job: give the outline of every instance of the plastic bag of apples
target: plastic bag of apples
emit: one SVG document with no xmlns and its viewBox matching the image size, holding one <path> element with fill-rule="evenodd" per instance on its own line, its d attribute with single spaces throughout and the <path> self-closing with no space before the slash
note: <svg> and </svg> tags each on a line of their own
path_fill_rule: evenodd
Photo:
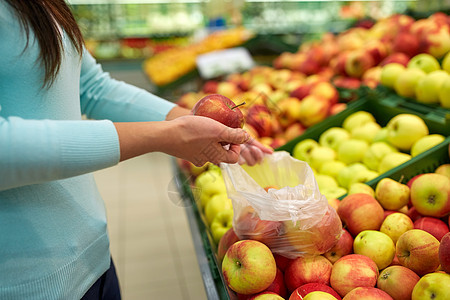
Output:
<svg viewBox="0 0 450 300">
<path fill-rule="evenodd" d="M 295 159 L 288 152 L 278 151 L 271 155 L 267 155 L 261 163 L 254 166 L 221 163 L 222 172 L 226 185 L 228 195 L 232 201 L 234 213 L 233 226 L 236 235 L 241 239 L 251 239 L 260 241 L 267 245 L 273 252 L 289 258 L 294 258 L 307 255 L 315 255 L 325 253 L 335 245 L 342 232 L 342 223 L 337 213 L 328 203 L 326 198 L 320 192 L 312 170 L 306 162 Z"/>
</svg>

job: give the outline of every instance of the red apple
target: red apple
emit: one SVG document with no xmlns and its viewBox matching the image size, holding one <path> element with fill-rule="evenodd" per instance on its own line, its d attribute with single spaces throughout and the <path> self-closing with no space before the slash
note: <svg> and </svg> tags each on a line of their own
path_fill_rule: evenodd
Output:
<svg viewBox="0 0 450 300">
<path fill-rule="evenodd" d="M 413 222 L 414 222 L 423 217 L 416 209 L 413 205 L 408 211 L 407 214 Z"/>
<path fill-rule="evenodd" d="M 450 233 L 447 233 L 441 240 L 439 248 L 439 259 L 442 270 L 450 274 Z"/>
<path fill-rule="evenodd" d="M 392 49 L 393 52 L 398 52 L 406 54 L 408 57 L 412 57 L 418 54 L 419 52 L 419 40 L 417 36 L 412 34 L 408 32 L 402 32 L 395 37 L 393 42 Z"/>
<path fill-rule="evenodd" d="M 214 80 L 208 80 L 210 81 L 206 81 L 202 89 L 204 93 L 209 94 L 216 94 L 217 92 L 217 87 L 219 83 L 220 82 L 218 82 Z"/>
<path fill-rule="evenodd" d="M 271 285 L 266 289 L 262 292 L 256 295 L 255 294 L 249 295 L 239 294 L 238 292 L 237 296 L 238 300 L 248 300 L 253 299 L 258 295 L 269 292 L 276 294 L 284 298 L 287 296 L 287 292 L 286 285 L 285 285 L 283 272 L 279 269 L 277 269 L 277 273 L 275 278 Z"/>
<path fill-rule="evenodd" d="M 354 236 L 364 230 L 379 230 L 384 218 L 384 210 L 375 198 L 365 193 L 357 193 L 349 195 L 342 199 L 337 211 L 341 219 L 346 226 L 348 231 Z"/>
<path fill-rule="evenodd" d="M 349 292 L 344 298 L 346 300 L 362 300 L 360 299 L 369 300 L 393 300 L 393 298 L 387 293 L 380 289 L 373 287 L 357 287 Z"/>
<path fill-rule="evenodd" d="M 222 264 L 222 271 L 224 279 L 227 285 L 234 291 L 241 294 L 253 294 L 263 291 L 271 285 L 275 278 L 277 272 L 276 263 L 271 251 L 267 246 L 260 242 L 251 240 L 244 240 L 237 242 L 230 246 L 224 257 Z"/>
<path fill-rule="evenodd" d="M 345 110 L 347 108 L 347 104 L 345 103 L 335 103 L 330 109 L 330 113 L 329 111 L 330 116 L 333 115 L 340 113 L 340 112 Z"/>
<path fill-rule="evenodd" d="M 229 127 L 236 128 L 242 128 L 244 124 L 244 118 L 242 113 L 232 100 L 226 97 L 218 94 L 212 94 L 204 97 L 198 101 L 192 110 L 193 115 L 208 117 L 213 119 Z"/>
<path fill-rule="evenodd" d="M 273 254 L 276 261 L 277 266 L 280 270 L 284 272 L 288 265 L 291 259 L 276 253 Z"/>
<path fill-rule="evenodd" d="M 246 122 L 252 126 L 257 132 L 259 137 L 268 137 L 272 136 L 274 130 L 273 127 L 273 122 L 271 113 L 268 108 L 264 105 L 257 104 L 251 107 L 248 110 L 246 118 Z"/>
<path fill-rule="evenodd" d="M 348 56 L 347 60 L 345 64 L 345 71 L 349 76 L 357 78 L 361 78 L 364 73 L 369 69 L 375 66 L 375 62 L 373 58 L 367 51 L 358 50 L 356 51 L 352 51 Z"/>
<path fill-rule="evenodd" d="M 339 259 L 344 256 L 352 253 L 353 249 L 353 238 L 350 234 L 346 229 L 342 229 L 342 234 L 338 241 L 336 245 L 323 255 L 332 263 L 334 263 Z"/>
<path fill-rule="evenodd" d="M 376 263 L 366 256 L 357 254 L 350 254 L 339 259 L 333 266 L 330 279 L 331 287 L 343 297 L 353 289 L 359 287 L 375 287 L 379 273 Z"/>
<path fill-rule="evenodd" d="M 427 173 L 414 180 L 411 186 L 411 193 L 410 191 L 412 205 L 414 206 L 419 213 L 425 216 L 440 217 L 447 216 L 450 212 L 450 179 L 444 175 L 433 173 Z"/>
<path fill-rule="evenodd" d="M 379 65 L 382 66 L 386 65 L 390 63 L 398 63 L 406 67 L 410 59 L 406 54 L 400 52 L 396 52 L 387 56 Z"/>
<path fill-rule="evenodd" d="M 346 72 L 346 62 L 348 58 L 348 56 L 350 52 L 348 51 L 344 51 L 346 52 L 340 52 L 338 55 L 331 59 L 330 64 L 330 66 L 333 70 L 335 74 L 340 75 L 346 76 L 348 75 Z"/>
<path fill-rule="evenodd" d="M 294 290 L 290 296 L 289 300 L 301 300 L 308 294 L 315 291 L 322 291 L 330 294 L 336 298 L 336 299 L 341 300 L 341 299 L 340 295 L 329 286 L 324 284 L 318 283 L 308 283 L 301 286 Z"/>
<path fill-rule="evenodd" d="M 310 84 L 306 84 L 306 83 L 302 85 L 290 92 L 290 97 L 293 97 L 298 99 L 301 100 L 310 94 L 310 92 L 312 85 Z"/>
<path fill-rule="evenodd" d="M 223 81 L 218 83 L 216 93 L 225 96 L 223 97 L 233 98 L 236 96 L 241 92 L 237 85 L 231 82 Z"/>
<path fill-rule="evenodd" d="M 440 242 L 442 238 L 445 234 L 449 232 L 449 229 L 446 223 L 439 219 L 431 217 L 424 217 L 419 219 L 414 222 L 414 228 L 423 230 L 431 234 Z"/>
<path fill-rule="evenodd" d="M 329 104 L 333 105 L 337 103 L 339 98 L 339 94 L 335 87 L 328 81 L 321 81 L 323 82 L 318 82 L 311 87 L 311 89 L 310 94 L 319 96 L 327 100 L 328 100 Z"/>
<path fill-rule="evenodd" d="M 381 271 L 377 281 L 377 287 L 387 293 L 393 298 L 397 300 L 411 300 L 411 295 L 415 285 L 419 281 L 420 277 L 415 273 L 411 270 L 405 267 L 401 266 L 390 266 Z"/>
<path fill-rule="evenodd" d="M 226 252 L 231 245 L 238 241 L 239 241 L 239 239 L 232 228 L 231 228 L 227 230 L 227 231 L 222 237 L 219 242 L 217 251 L 217 255 L 219 263 L 221 263 Z"/>
<path fill-rule="evenodd" d="M 329 114 L 330 107 L 330 103 L 323 97 L 311 94 L 305 97 L 300 103 L 299 120 L 305 127 L 309 127 L 318 123 L 326 119 Z"/>
<path fill-rule="evenodd" d="M 302 135 L 305 130 L 305 129 L 300 123 L 296 122 L 287 127 L 284 134 L 285 135 L 285 139 L 288 141 L 292 140 L 301 135 Z"/>
<path fill-rule="evenodd" d="M 373 60 L 373 66 L 375 66 L 379 64 L 383 59 L 387 57 L 388 53 L 388 48 L 385 43 L 379 40 L 370 40 L 364 47 L 365 50 L 367 54 L 371 56 Z"/>
<path fill-rule="evenodd" d="M 361 80 L 355 78 L 340 76 L 338 76 L 333 79 L 333 83 L 336 87 L 348 89 L 358 89 L 361 85 Z"/>
<path fill-rule="evenodd" d="M 439 267 L 439 257 L 438 252 L 440 243 L 436 238 L 427 232 L 419 229 L 412 229 L 402 234 L 399 238 L 396 245 L 396 254 L 401 265 L 410 269 L 421 276 L 434 271 Z"/>
<path fill-rule="evenodd" d="M 332 265 L 325 257 L 319 255 L 317 256 L 310 256 L 300 257 L 295 259 L 291 261 L 285 271 L 285 280 L 287 288 L 291 292 L 297 288 L 307 283 L 320 283 L 328 285 L 330 276 L 331 275 Z"/>
</svg>

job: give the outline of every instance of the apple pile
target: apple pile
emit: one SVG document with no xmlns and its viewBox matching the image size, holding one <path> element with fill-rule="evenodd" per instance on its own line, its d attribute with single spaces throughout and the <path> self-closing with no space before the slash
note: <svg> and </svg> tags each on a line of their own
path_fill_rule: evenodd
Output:
<svg viewBox="0 0 450 300">
<path fill-rule="evenodd" d="M 403 97 L 414 99 L 418 102 L 428 104 L 434 104 L 439 105 L 445 108 L 450 108 L 450 51 L 445 56 L 441 65 L 435 57 L 426 53 L 419 54 L 413 57 L 406 66 L 398 63 L 391 63 L 382 67 L 381 74 L 381 84 L 389 88 L 394 89 L 397 94 Z"/>
<path fill-rule="evenodd" d="M 256 241 L 249 236 L 244 239 L 238 237 L 231 227 L 220 240 L 217 255 L 226 283 L 230 290 L 231 299 L 405 299 L 450 299 L 450 164 L 445 164 L 438 167 L 434 173 L 423 173 L 412 178 L 405 184 L 386 178 L 382 179 L 371 192 L 350 194 L 337 204 L 337 212 L 345 227 L 337 243 L 329 250 L 321 255 L 305 256 L 287 258 L 270 250 L 264 240 Z"/>
<path fill-rule="evenodd" d="M 315 177 L 321 192 L 329 199 L 338 198 L 348 193 L 351 194 L 359 191 L 361 184 L 369 181 L 440 143 L 444 141 L 445 137 L 439 134 L 430 134 L 426 123 L 418 116 L 411 114 L 399 114 L 394 117 L 383 127 L 377 123 L 373 115 L 366 111 L 356 111 L 343 120 L 342 127 L 331 127 L 324 131 L 319 137 L 318 141 L 311 139 L 303 139 L 294 146 L 292 153 L 293 157 L 306 162 L 310 165 L 315 173 Z"/>
</svg>

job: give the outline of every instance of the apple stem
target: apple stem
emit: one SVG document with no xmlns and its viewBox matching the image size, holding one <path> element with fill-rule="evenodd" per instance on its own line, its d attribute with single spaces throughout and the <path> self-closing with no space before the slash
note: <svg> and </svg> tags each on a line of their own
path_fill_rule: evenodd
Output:
<svg viewBox="0 0 450 300">
<path fill-rule="evenodd" d="M 234 107 L 231 108 L 231 110 L 232 110 L 246 104 L 246 102 L 243 102 L 239 104 L 234 106 Z"/>
<path fill-rule="evenodd" d="M 404 179 L 404 175 L 401 175 L 401 176 L 398 182 L 401 183 L 402 183 L 402 182 Z"/>
</svg>

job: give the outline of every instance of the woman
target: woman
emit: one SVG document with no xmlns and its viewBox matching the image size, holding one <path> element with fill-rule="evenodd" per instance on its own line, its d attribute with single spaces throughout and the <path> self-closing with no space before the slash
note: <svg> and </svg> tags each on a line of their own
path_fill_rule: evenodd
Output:
<svg viewBox="0 0 450 300">
<path fill-rule="evenodd" d="M 115 165 L 124 160 L 149 152 L 159 151 L 194 162 L 199 166 L 207 161 L 235 163 L 243 156 L 251 165 L 271 151 L 250 140 L 247 133 L 240 129 L 231 129 L 211 119 L 189 115 L 189 111 L 130 85 L 111 79 L 85 50 L 81 33 L 68 7 L 63 0 L 0 0 L 0 224 L 0 299 L 103 299 L 120 299 L 120 293 L 110 257 L 104 205 L 90 172 Z M 228 151 L 223 148 L 221 143 L 232 144 Z M 81 120 L 84 113 L 89 120 Z M 210 147 L 215 151 L 201 151 Z"/>
</svg>

